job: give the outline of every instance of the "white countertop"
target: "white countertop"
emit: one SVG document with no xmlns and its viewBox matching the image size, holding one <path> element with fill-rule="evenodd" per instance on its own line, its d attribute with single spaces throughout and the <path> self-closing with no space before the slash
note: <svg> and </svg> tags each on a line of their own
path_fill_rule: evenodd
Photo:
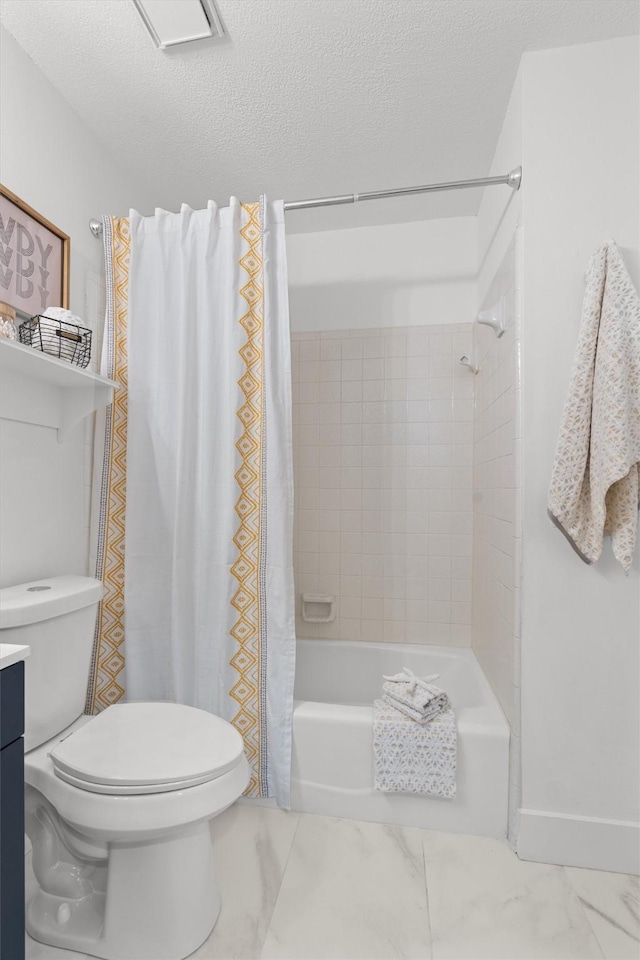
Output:
<svg viewBox="0 0 640 960">
<path fill-rule="evenodd" d="M 8 667 L 18 662 L 26 659 L 30 654 L 30 647 L 25 645 L 7 644 L 0 643 L 0 670 Z"/>
</svg>

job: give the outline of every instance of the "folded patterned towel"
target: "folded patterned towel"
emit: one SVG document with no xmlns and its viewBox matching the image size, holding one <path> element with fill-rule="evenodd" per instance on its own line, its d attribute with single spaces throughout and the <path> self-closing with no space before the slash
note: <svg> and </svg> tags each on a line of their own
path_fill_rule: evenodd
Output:
<svg viewBox="0 0 640 960">
<path fill-rule="evenodd" d="M 402 672 L 391 676 L 384 676 L 383 693 L 383 699 L 413 719 L 419 722 L 427 722 L 448 708 L 450 702 L 445 692 L 431 682 L 439 677 L 439 673 L 423 678 L 419 678 L 408 668 L 404 667 Z"/>
<path fill-rule="evenodd" d="M 374 786 L 377 791 L 411 794 L 424 794 L 445 799 L 456 798 L 457 735 L 456 718 L 450 706 L 429 723 L 414 723 L 384 700 L 375 700 L 374 706 L 373 744 L 374 754 Z"/>
<path fill-rule="evenodd" d="M 440 696 L 436 697 L 421 711 L 414 708 L 402 701 L 395 698 L 388 694 L 383 694 L 382 700 L 390 706 L 394 708 L 418 723 L 425 724 L 431 721 L 449 708 L 450 704 L 448 697 L 444 692 Z"/>
</svg>

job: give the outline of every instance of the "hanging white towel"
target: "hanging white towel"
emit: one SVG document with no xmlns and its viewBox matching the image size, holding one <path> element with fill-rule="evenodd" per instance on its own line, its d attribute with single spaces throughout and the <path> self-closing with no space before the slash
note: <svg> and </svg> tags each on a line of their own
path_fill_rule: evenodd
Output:
<svg viewBox="0 0 640 960">
<path fill-rule="evenodd" d="M 374 789 L 385 792 L 415 793 L 450 799 L 456 796 L 457 729 L 454 712 L 450 707 L 428 723 L 416 723 L 383 700 L 375 700 L 374 705 L 374 723 L 373 732 L 374 754 Z"/>
<path fill-rule="evenodd" d="M 639 500 L 640 446 L 640 298 L 629 276 L 620 252 L 613 241 L 608 241 L 594 253 L 589 264 L 578 346 L 558 440 L 548 501 L 549 512 L 585 562 L 592 563 L 601 556 L 604 534 L 611 534 L 614 556 L 626 571 L 631 567 L 635 546 Z"/>
</svg>

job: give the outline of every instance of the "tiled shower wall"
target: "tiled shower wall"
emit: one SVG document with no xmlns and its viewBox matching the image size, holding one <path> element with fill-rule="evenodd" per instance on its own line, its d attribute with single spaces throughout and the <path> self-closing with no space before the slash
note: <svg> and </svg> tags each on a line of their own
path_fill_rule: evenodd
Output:
<svg viewBox="0 0 640 960">
<path fill-rule="evenodd" d="M 298 636 L 376 641 L 470 644 L 471 600 L 473 416 L 473 375 L 457 361 L 471 350 L 471 324 L 414 327 L 292 334 L 295 501 L 294 565 L 296 584 L 296 624 Z M 320 625 L 303 621 L 301 614 L 302 593 L 334 595 L 336 620 Z"/>
<path fill-rule="evenodd" d="M 520 382 L 519 374 L 520 334 L 519 297 L 516 246 L 514 242 L 508 251 L 493 281 L 483 305 L 486 309 L 504 299 L 506 331 L 500 339 L 487 327 L 477 325 L 474 331 L 475 358 L 480 370 L 475 378 L 474 473 L 473 589 L 473 648 L 490 683 L 510 723 L 514 735 L 519 737 L 519 677 L 521 515 L 520 510 Z"/>
</svg>

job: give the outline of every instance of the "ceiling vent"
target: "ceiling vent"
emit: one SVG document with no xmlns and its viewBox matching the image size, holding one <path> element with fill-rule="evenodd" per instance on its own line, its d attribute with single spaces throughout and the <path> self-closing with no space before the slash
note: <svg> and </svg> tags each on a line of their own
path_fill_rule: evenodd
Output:
<svg viewBox="0 0 640 960">
<path fill-rule="evenodd" d="M 206 39 L 218 39 L 223 37 L 225 33 L 222 21 L 213 0 L 132 0 L 157 48 L 161 50 L 194 41 Z"/>
</svg>

